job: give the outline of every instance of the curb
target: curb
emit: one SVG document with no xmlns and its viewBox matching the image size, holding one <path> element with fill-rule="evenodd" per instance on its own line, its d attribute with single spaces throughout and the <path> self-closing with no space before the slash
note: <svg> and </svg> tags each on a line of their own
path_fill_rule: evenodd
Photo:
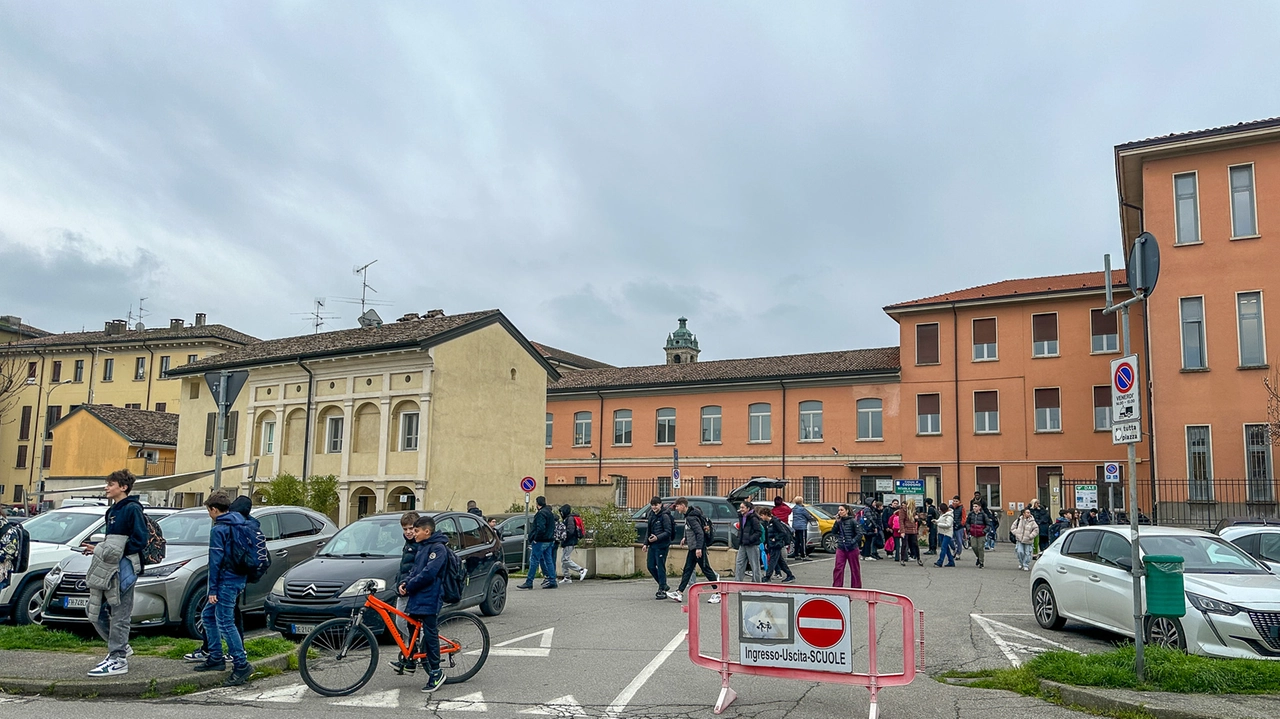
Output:
<svg viewBox="0 0 1280 719">
<path fill-rule="evenodd" d="M 0 677 L 0 690 L 7 693 L 80 698 L 107 697 L 139 698 L 145 695 L 168 696 L 179 686 L 195 686 L 197 691 L 221 686 L 230 671 L 218 672 L 192 672 L 167 677 L 131 678 L 127 677 L 120 681 L 110 682 L 86 678 L 52 682 L 42 679 Z M 256 670 L 271 668 L 283 671 L 288 669 L 289 658 L 297 652 L 290 652 L 255 661 L 253 665 Z"/>
<path fill-rule="evenodd" d="M 1146 713 L 1159 719 L 1219 719 L 1218 715 L 1193 711 L 1189 711 L 1184 708 L 1164 703 L 1160 695 L 1152 695 L 1152 701 L 1140 701 L 1116 697 L 1105 690 L 1067 685 L 1040 679 L 1041 690 L 1047 694 L 1055 696 L 1065 705 L 1082 707 L 1091 710 L 1105 712 L 1126 711 Z"/>
</svg>

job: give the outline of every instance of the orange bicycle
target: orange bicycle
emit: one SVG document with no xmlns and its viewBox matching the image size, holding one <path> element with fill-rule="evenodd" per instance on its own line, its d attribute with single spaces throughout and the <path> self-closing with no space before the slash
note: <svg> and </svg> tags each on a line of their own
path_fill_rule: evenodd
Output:
<svg viewBox="0 0 1280 719">
<path fill-rule="evenodd" d="M 416 660 L 425 659 L 426 653 L 417 651 L 422 624 L 373 595 L 377 585 L 370 581 L 365 587 L 366 603 L 354 610 L 350 618 L 331 619 L 320 624 L 303 640 L 298 651 L 298 667 L 305 684 L 317 693 L 326 696 L 346 696 L 358 691 L 370 680 L 377 667 L 379 650 L 372 630 L 363 623 L 364 610 L 369 609 L 376 611 L 399 648 L 401 655 Z M 487 628 L 475 615 L 463 611 L 441 612 L 438 620 L 441 666 L 447 684 L 464 682 L 476 674 L 486 661 L 490 644 Z M 392 615 L 403 618 L 412 629 L 408 644 L 396 628 Z"/>
</svg>

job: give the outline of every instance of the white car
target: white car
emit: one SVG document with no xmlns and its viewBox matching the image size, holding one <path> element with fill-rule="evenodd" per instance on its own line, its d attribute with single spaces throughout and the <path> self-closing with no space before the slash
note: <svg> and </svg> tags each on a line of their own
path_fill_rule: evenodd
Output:
<svg viewBox="0 0 1280 719">
<path fill-rule="evenodd" d="M 1219 536 L 1231 542 L 1258 560 L 1280 566 L 1280 525 L 1244 522 L 1231 525 L 1218 531 Z"/>
<path fill-rule="evenodd" d="M 25 521 L 23 525 L 31 537 L 28 572 L 13 576 L 10 585 L 0 592 L 0 617 L 7 617 L 15 624 L 41 623 L 44 596 L 43 577 L 65 558 L 77 552 L 77 548 L 95 534 L 104 531 L 106 506 L 82 506 L 48 511 Z M 156 519 L 177 510 L 144 507 L 144 512 Z"/>
<path fill-rule="evenodd" d="M 1140 549 L 1142 555 L 1174 555 L 1184 557 L 1185 616 L 1181 617 L 1147 617 L 1144 624 L 1145 642 L 1214 657 L 1280 659 L 1280 580 L 1269 567 L 1218 536 L 1197 530 L 1149 526 L 1141 528 Z M 1134 637 L 1130 529 L 1118 526 L 1095 526 L 1070 529 L 1044 550 L 1031 575 L 1031 601 L 1037 622 L 1046 629 L 1060 630 L 1067 620 L 1074 620 L 1130 637 Z"/>
</svg>

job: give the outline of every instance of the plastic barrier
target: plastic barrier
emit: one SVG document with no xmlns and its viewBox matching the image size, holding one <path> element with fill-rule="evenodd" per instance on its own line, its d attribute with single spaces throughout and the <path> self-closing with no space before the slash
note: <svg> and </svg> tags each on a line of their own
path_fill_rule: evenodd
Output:
<svg viewBox="0 0 1280 719">
<path fill-rule="evenodd" d="M 884 687 L 908 685 L 924 666 L 924 616 L 906 596 L 873 590 L 728 582 L 706 582 L 691 586 L 685 611 L 689 614 L 688 653 L 693 664 L 717 671 L 722 677 L 722 687 L 713 712 L 719 715 L 738 695 L 728 685 L 732 674 L 747 674 L 806 681 L 866 686 L 870 692 L 869 719 L 878 719 L 877 695 Z M 877 608 L 887 604 L 901 614 L 903 662 L 901 672 L 881 673 L 878 668 Z M 701 651 L 699 608 L 710 594 L 720 594 L 720 656 L 710 656 Z M 866 636 L 868 672 L 854 672 L 852 658 L 856 629 L 852 607 L 861 602 L 867 611 Z M 731 658 L 730 599 L 736 597 L 741 620 L 738 662 Z"/>
</svg>

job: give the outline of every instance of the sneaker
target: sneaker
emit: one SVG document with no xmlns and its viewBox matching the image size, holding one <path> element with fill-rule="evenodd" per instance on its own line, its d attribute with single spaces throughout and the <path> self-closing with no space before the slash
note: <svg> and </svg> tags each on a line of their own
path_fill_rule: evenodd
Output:
<svg viewBox="0 0 1280 719">
<path fill-rule="evenodd" d="M 668 593 L 663 590 L 658 590 L 655 594 L 655 599 L 659 600 L 668 599 Z"/>
<path fill-rule="evenodd" d="M 398 675 L 403 675 L 407 674 L 411 675 L 415 673 L 417 666 L 417 660 L 406 660 L 403 656 L 394 661 L 388 662 L 388 665 L 395 670 Z"/>
<path fill-rule="evenodd" d="M 666 593 L 666 597 L 678 603 L 683 603 L 683 594 L 679 591 L 670 591 Z"/>
<path fill-rule="evenodd" d="M 515 587 L 518 589 L 525 590 L 532 590 L 533 586 L 530 584 L 519 584 Z"/>
<path fill-rule="evenodd" d="M 708 603 L 713 604 L 719 604 L 721 601 L 721 595 L 717 593 L 713 593 L 708 599 Z"/>
<path fill-rule="evenodd" d="M 933 566 L 937 567 L 941 567 L 943 566 L 940 560 L 937 562 L 933 563 Z"/>
<path fill-rule="evenodd" d="M 88 677 L 101 677 L 126 674 L 128 673 L 128 663 L 127 659 L 119 658 L 107 658 L 87 673 Z"/>
<path fill-rule="evenodd" d="M 208 654 L 204 649 L 200 649 L 193 652 L 185 654 L 183 658 L 185 661 L 193 663 L 204 663 L 208 658 Z"/>
<path fill-rule="evenodd" d="M 870 556 L 863 558 L 867 561 L 878 561 L 878 558 L 875 556 Z"/>
<path fill-rule="evenodd" d="M 247 663 L 243 668 L 235 668 L 223 682 L 223 686 L 240 686 L 246 684 L 253 673 L 253 666 Z"/>
<path fill-rule="evenodd" d="M 548 580 L 543 582 L 540 586 L 545 589 L 545 588 L 549 588 L 553 586 L 552 582 Z"/>
<path fill-rule="evenodd" d="M 428 673 L 428 683 L 420 690 L 424 693 L 430 693 L 434 691 L 444 684 L 445 676 L 442 670 L 437 669 Z"/>
<path fill-rule="evenodd" d="M 792 576 L 790 576 L 783 579 L 781 583 L 792 583 L 796 581 L 796 577 Z"/>
<path fill-rule="evenodd" d="M 206 661 L 193 667 L 193 670 L 198 672 L 219 671 L 225 671 L 227 667 L 225 658 L 219 659 L 208 658 Z"/>
<path fill-rule="evenodd" d="M 566 583 L 564 584 L 572 583 L 572 579 L 567 576 L 563 578 L 559 580 L 558 579 L 559 583 Z"/>
<path fill-rule="evenodd" d="M 555 583 L 551 583 L 553 584 L 544 585 L 543 588 L 546 589 L 557 589 L 559 585 Z"/>
<path fill-rule="evenodd" d="M 134 655 L 135 652 L 131 645 L 126 645 L 125 656 L 126 659 Z"/>
<path fill-rule="evenodd" d="M 581 568 L 579 575 L 579 581 L 585 581 L 588 572 L 586 568 Z"/>
</svg>

